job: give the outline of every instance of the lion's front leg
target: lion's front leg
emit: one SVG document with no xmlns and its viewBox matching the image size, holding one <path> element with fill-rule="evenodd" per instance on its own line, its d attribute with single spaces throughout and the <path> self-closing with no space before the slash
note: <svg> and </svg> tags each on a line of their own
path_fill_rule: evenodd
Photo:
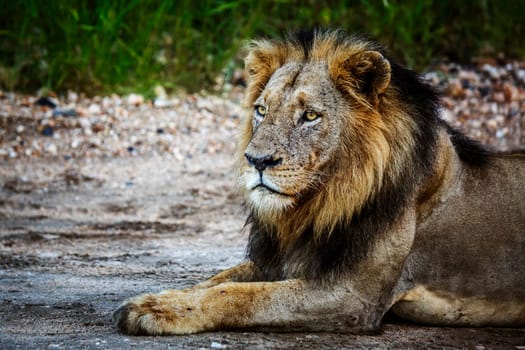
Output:
<svg viewBox="0 0 525 350">
<path fill-rule="evenodd" d="M 273 330 L 319 330 L 342 331 L 361 331 L 379 325 L 380 314 L 377 321 L 370 319 L 372 306 L 363 304 L 361 298 L 352 298 L 348 287 L 326 290 L 315 288 L 300 280 L 290 280 L 277 282 L 231 283 L 221 284 L 211 288 L 186 291 L 165 291 L 158 294 L 147 294 L 130 299 L 115 313 L 114 318 L 121 331 L 127 334 L 150 335 L 187 334 L 221 329 L 242 328 L 253 328 Z"/>
<path fill-rule="evenodd" d="M 247 261 L 242 263 L 231 268 L 227 269 L 204 281 L 199 283 L 194 286 L 185 290 L 194 290 L 198 289 L 209 288 L 223 283 L 232 282 L 251 282 L 260 281 L 262 278 L 261 273 L 252 261 Z"/>
</svg>

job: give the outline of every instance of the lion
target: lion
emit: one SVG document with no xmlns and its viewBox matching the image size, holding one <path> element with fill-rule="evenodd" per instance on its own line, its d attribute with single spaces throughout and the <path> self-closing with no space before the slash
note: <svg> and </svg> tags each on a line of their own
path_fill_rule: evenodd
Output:
<svg viewBox="0 0 525 350">
<path fill-rule="evenodd" d="M 525 326 L 525 152 L 494 153 L 450 127 L 439 118 L 440 96 L 415 73 L 394 62 L 378 44 L 338 30 L 314 30 L 275 40 L 251 41 L 245 62 L 248 79 L 245 101 L 251 112 L 242 125 L 237 154 L 239 185 L 244 193 L 249 231 L 246 261 L 186 290 L 167 290 L 157 294 L 145 294 L 127 300 L 114 314 L 114 319 L 122 333 L 144 335 L 174 335 L 226 329 L 252 329 L 266 331 L 323 331 L 353 333 L 377 332 L 387 311 L 419 324 L 450 326 Z"/>
</svg>

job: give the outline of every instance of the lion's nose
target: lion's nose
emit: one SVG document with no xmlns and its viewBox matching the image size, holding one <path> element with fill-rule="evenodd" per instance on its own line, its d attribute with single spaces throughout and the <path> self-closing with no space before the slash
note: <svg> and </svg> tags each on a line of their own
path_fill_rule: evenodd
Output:
<svg viewBox="0 0 525 350">
<path fill-rule="evenodd" d="M 268 168 L 274 167 L 278 165 L 282 162 L 282 158 L 278 158 L 271 155 L 269 155 L 261 157 L 256 157 L 252 156 L 245 152 L 245 156 L 249 163 L 254 166 L 257 170 L 261 172 Z"/>
</svg>

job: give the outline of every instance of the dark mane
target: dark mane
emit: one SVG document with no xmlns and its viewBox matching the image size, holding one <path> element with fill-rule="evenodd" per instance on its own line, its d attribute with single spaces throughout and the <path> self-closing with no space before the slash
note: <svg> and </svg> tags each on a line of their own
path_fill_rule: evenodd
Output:
<svg viewBox="0 0 525 350">
<path fill-rule="evenodd" d="M 436 112 L 440 106 L 440 95 L 428 84 L 422 81 L 420 77 L 414 72 L 403 67 L 389 59 L 392 69 L 392 83 L 401 93 L 401 94 L 409 103 L 417 108 L 419 112 L 419 116 L 428 120 L 416 119 L 421 130 L 420 141 L 424 141 L 435 130 L 427 130 L 428 125 L 433 129 L 437 129 L 440 125 L 444 126 L 450 136 L 455 149 L 460 159 L 469 165 L 480 166 L 485 165 L 491 152 L 486 147 L 457 130 L 441 119 L 435 122 L 436 116 Z M 422 157 L 419 159 L 425 159 L 429 156 L 425 154 L 430 150 L 426 147 L 417 151 Z M 424 142 L 417 142 L 418 147 L 424 146 Z M 434 120 L 431 123 L 429 119 Z"/>
<path fill-rule="evenodd" d="M 459 131 L 455 129 L 448 124 L 443 121 L 456 151 L 460 159 L 466 163 L 473 166 L 482 166 L 486 164 L 491 153 L 487 148 L 478 142 L 471 139 Z"/>
<path fill-rule="evenodd" d="M 326 34 L 335 34 L 338 45 L 349 39 L 351 37 L 345 31 L 341 30 L 334 30 L 325 28 L 321 28 L 313 27 L 315 28 L 304 29 L 294 32 L 288 33 L 284 36 L 291 42 L 296 43 L 302 48 L 304 55 L 304 60 L 308 60 L 316 37 L 321 37 Z"/>
<path fill-rule="evenodd" d="M 288 34 L 288 38 L 290 41 L 298 43 L 303 50 L 305 60 L 307 60 L 311 51 L 315 37 L 315 36 L 318 31 L 317 29 L 305 29 L 294 33 Z"/>
<path fill-rule="evenodd" d="M 394 179 L 387 177 L 376 195 L 368 200 L 361 210 L 337 223 L 334 230 L 326 233 L 326 239 L 315 239 L 312 227 L 307 227 L 295 242 L 284 248 L 280 246 L 276 227 L 258 219 L 255 213 L 251 213 L 247 221 L 251 226 L 246 256 L 256 264 L 268 280 L 278 280 L 290 277 L 302 278 L 313 281 L 320 282 L 329 280 L 333 277 L 348 272 L 365 257 L 374 243 L 390 226 L 406 208 L 415 191 L 423 179 L 432 173 L 436 154 L 439 130 L 444 122 L 439 119 L 440 98 L 438 93 L 416 73 L 405 68 L 389 59 L 391 66 L 391 85 L 397 92 L 415 122 L 416 128 L 412 132 L 414 146 L 399 175 Z M 446 125 L 460 158 L 468 163 L 480 163 L 485 155 L 483 148 Z M 311 50 L 317 31 L 299 33 L 293 40 L 301 45 L 307 58 Z M 337 43 L 355 38 L 342 35 L 343 31 L 337 31 Z M 370 47 L 381 48 L 378 44 L 372 43 Z"/>
</svg>

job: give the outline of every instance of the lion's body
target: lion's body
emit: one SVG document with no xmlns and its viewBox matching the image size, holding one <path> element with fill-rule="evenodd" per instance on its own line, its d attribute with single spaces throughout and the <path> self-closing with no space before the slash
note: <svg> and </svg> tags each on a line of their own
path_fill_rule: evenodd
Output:
<svg viewBox="0 0 525 350">
<path fill-rule="evenodd" d="M 408 292 L 394 308 L 395 312 L 411 320 L 433 324 L 464 325 L 497 325 L 502 326 L 525 325 L 525 204 L 525 155 L 490 156 L 486 164 L 480 168 L 467 166 L 456 158 L 450 161 L 450 180 L 441 184 L 445 188 L 420 215 L 413 245 L 405 265 L 404 275 L 401 280 Z"/>
<path fill-rule="evenodd" d="M 130 300 L 114 314 L 119 326 L 124 332 L 135 334 L 179 334 L 226 328 L 254 328 L 286 331 L 313 330 L 363 332 L 377 329 L 387 310 L 417 322 L 440 325 L 470 325 L 525 326 L 525 154 L 491 154 L 438 119 L 439 99 L 432 89 L 411 72 L 388 60 L 377 45 L 336 32 L 313 32 L 284 41 L 259 41 L 252 44 L 246 63 L 250 78 L 245 102 L 255 110 L 245 121 L 239 143 L 238 163 L 240 183 L 249 211 L 250 234 L 246 262 L 185 291 L 168 291 L 155 295 L 143 295 Z"/>
</svg>

